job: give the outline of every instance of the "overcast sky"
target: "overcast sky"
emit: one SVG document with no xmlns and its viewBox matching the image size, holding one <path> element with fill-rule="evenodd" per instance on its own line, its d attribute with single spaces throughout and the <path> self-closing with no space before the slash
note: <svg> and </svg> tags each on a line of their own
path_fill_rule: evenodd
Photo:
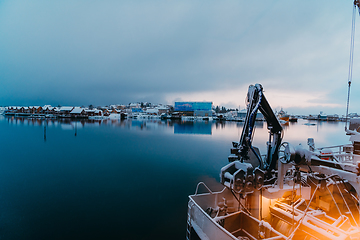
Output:
<svg viewBox="0 0 360 240">
<path fill-rule="evenodd" d="M 237 0 L 214 1 L 210 0 L 153 1 L 86 0 L 82 1 L 68 0 L 31 0 L 2 0 L 0 6 L 0 106 L 15 105 L 90 105 L 127 104 L 131 102 L 145 101 L 153 103 L 173 103 L 177 101 L 212 101 L 214 105 L 245 108 L 245 97 L 249 84 L 261 83 L 271 106 L 277 111 L 282 107 L 290 113 L 313 114 L 318 112 L 345 114 L 352 11 L 352 0 L 329 1 L 325 0 L 310 1 L 268 0 L 259 1 Z M 350 112 L 359 112 L 360 84 L 360 29 L 358 28 L 355 40 L 353 83 L 351 93 Z M 356 25 L 360 27 L 360 17 L 357 15 Z"/>
</svg>

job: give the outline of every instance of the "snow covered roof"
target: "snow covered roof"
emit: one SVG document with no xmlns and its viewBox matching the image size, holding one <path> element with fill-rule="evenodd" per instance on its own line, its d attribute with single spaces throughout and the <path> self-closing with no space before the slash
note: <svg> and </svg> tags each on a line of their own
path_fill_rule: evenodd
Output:
<svg viewBox="0 0 360 240">
<path fill-rule="evenodd" d="M 158 113 L 159 112 L 157 108 L 148 108 L 147 110 L 146 108 L 146 113 Z"/>
<path fill-rule="evenodd" d="M 129 106 L 132 107 L 138 107 L 140 105 L 137 103 L 130 103 Z"/>
<path fill-rule="evenodd" d="M 53 107 L 50 105 L 44 105 L 46 106 L 41 107 L 45 110 L 49 109 L 50 110 L 54 108 L 55 107 Z"/>
<path fill-rule="evenodd" d="M 70 113 L 73 114 L 78 114 L 82 113 L 83 110 L 84 112 L 84 109 L 80 107 L 74 107 Z"/>
<path fill-rule="evenodd" d="M 70 111 L 75 107 L 71 107 L 65 106 L 64 107 L 60 107 L 59 111 Z"/>
<path fill-rule="evenodd" d="M 16 109 L 20 109 L 24 107 L 16 106 L 12 106 L 8 108 Z"/>
</svg>

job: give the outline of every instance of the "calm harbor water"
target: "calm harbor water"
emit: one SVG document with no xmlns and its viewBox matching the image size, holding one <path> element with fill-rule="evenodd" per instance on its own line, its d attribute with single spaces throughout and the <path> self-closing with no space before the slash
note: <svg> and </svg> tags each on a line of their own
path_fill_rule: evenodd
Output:
<svg viewBox="0 0 360 240">
<path fill-rule="evenodd" d="M 220 168 L 226 164 L 232 141 L 239 141 L 243 124 L 234 122 L 214 123 L 199 122 L 193 123 L 179 123 L 157 120 L 141 121 L 129 120 L 87 121 L 79 122 L 33 119 L 17 119 L 0 116 L 1 147 L 0 176 L 0 239 L 185 239 L 187 206 L 187 196 L 194 193 L 198 181 L 204 181 L 210 185 L 218 179 Z M 306 145 L 308 136 L 314 138 L 317 147 L 348 143 L 348 138 L 344 132 L 345 123 L 339 122 L 310 122 L 316 125 L 307 125 L 308 121 L 300 120 L 284 126 L 284 140 L 296 145 L 300 143 Z M 260 148 L 261 153 L 265 153 L 268 136 L 266 123 L 260 122 L 256 126 L 254 145 Z"/>
</svg>

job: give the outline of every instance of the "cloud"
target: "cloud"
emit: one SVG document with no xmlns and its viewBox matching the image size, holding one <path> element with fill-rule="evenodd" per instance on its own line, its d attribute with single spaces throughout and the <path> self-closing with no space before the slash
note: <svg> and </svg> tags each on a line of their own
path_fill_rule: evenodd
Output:
<svg viewBox="0 0 360 240">
<path fill-rule="evenodd" d="M 263 3 L 242 1 L 189 1 L 173 2 L 156 0 L 131 2 L 115 1 L 31 1 L 13 0 L 0 3 L 0 33 L 1 37 L 0 54 L 0 80 L 3 86 L 0 90 L 0 105 L 34 104 L 66 104 L 70 105 L 124 103 L 135 101 L 170 102 L 175 99 L 209 101 L 220 104 L 243 105 L 248 84 L 261 83 L 276 107 L 281 105 L 281 98 L 286 99 L 288 108 L 312 107 L 320 110 L 321 107 L 336 108 L 346 100 L 346 91 L 352 2 L 330 3 L 324 0 L 315 2 L 269 1 Z M 354 82 L 352 92 L 357 92 L 360 87 L 356 82 L 360 75 L 354 72 Z M 360 68 L 360 57 L 355 53 L 354 69 Z"/>
</svg>

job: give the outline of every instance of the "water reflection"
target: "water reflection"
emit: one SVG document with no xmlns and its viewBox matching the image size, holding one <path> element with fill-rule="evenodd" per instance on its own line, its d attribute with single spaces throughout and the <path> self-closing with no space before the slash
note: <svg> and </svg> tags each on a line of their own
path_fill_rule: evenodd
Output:
<svg viewBox="0 0 360 240">
<path fill-rule="evenodd" d="M 240 122 L 212 121 L 214 122 L 186 122 L 154 119 L 148 120 L 134 120 L 130 119 L 122 120 L 118 119 L 96 120 L 86 120 L 56 119 L 7 117 L 1 116 L 0 121 L 7 121 L 8 125 L 19 126 L 43 126 L 44 140 L 45 142 L 52 128 L 59 128 L 64 131 L 69 130 L 73 131 L 75 137 L 81 134 L 81 129 L 105 126 L 109 126 L 117 128 L 124 128 L 136 131 L 148 131 L 171 132 L 175 134 L 202 135 L 210 135 L 219 138 L 226 138 L 230 142 L 239 140 L 244 123 Z M 332 122 L 312 121 L 299 119 L 299 121 L 282 124 L 284 136 L 282 141 L 287 141 L 296 144 L 306 144 L 308 138 L 314 138 L 316 142 L 322 146 L 327 145 L 346 143 L 348 139 L 343 130 L 345 126 L 343 122 Z M 268 138 L 267 123 L 260 121 L 255 123 L 255 128 L 253 144 L 258 146 L 261 149 L 266 149 L 266 142 Z"/>
<path fill-rule="evenodd" d="M 0 124 L 2 155 L 0 163 L 0 207 L 1 211 L 0 226 L 6 226 L 0 233 L 0 239 L 54 239 L 54 234 L 60 239 L 166 239 L 170 235 L 176 240 L 184 239 L 187 215 L 187 195 L 194 193 L 197 182 L 212 179 L 217 182 L 221 167 L 227 164 L 232 141 L 239 141 L 244 122 L 203 122 L 185 123 L 173 121 L 149 120 L 144 121 L 127 119 L 122 121 L 118 119 L 100 120 L 39 119 L 6 117 L 0 116 Z M 306 146 L 307 138 L 313 137 L 317 147 L 346 143 L 348 139 L 344 132 L 344 123 L 315 122 L 316 126 L 307 126 L 308 121 L 301 120 L 284 126 L 283 140 L 295 145 L 300 143 Z M 268 131 L 266 122 L 256 122 L 253 143 L 264 155 L 268 138 Z M 137 231 L 141 224 L 143 231 Z"/>
<path fill-rule="evenodd" d="M 176 123 L 174 126 L 174 134 L 200 134 L 211 135 L 212 133 L 212 128 L 211 123 L 207 122 L 183 122 L 179 123 Z"/>
</svg>

